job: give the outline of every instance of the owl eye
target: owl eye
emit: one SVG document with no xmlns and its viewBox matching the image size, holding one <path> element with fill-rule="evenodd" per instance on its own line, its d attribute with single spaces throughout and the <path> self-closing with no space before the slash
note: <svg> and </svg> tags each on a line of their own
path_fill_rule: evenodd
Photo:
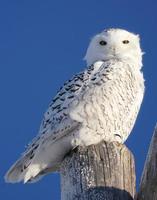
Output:
<svg viewBox="0 0 157 200">
<path fill-rule="evenodd" d="M 122 40 L 123 44 L 128 44 L 129 42 L 129 40 L 123 40 L 123 42 Z"/>
<path fill-rule="evenodd" d="M 107 42 L 103 40 L 98 43 L 102 46 L 107 45 Z"/>
</svg>

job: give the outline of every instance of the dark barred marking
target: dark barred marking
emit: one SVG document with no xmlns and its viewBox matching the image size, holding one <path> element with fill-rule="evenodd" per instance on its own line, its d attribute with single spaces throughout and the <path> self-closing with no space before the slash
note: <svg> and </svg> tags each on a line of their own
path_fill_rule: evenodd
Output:
<svg viewBox="0 0 157 200">
<path fill-rule="evenodd" d="M 122 137 L 118 134 L 113 134 L 116 136 L 120 137 L 120 138 Z"/>
</svg>

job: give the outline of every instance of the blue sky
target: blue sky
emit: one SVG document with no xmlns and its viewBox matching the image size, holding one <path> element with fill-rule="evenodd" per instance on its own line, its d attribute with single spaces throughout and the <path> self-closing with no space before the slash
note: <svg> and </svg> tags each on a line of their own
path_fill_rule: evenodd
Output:
<svg viewBox="0 0 157 200">
<path fill-rule="evenodd" d="M 74 74 L 86 67 L 83 58 L 90 38 L 95 34 L 105 28 L 112 27 L 120 27 L 140 34 L 142 48 L 146 53 L 143 61 L 144 65 L 143 69 L 145 78 L 146 90 L 144 101 L 135 126 L 132 133 L 127 142 L 127 145 L 135 155 L 137 178 L 137 184 L 139 182 L 149 144 L 155 124 L 157 120 L 157 88 L 157 28 L 156 24 L 157 14 L 157 4 L 155 0 L 118 0 L 94 0 L 78 1 L 70 0 L 66 1 L 56 0 L 15 0 L 2 0 L 0 3 L 0 89 L 1 93 L 0 102 L 1 119 L 0 128 L 0 150 L 1 154 L 0 159 L 0 193 L 1 199 L 9 200 L 12 199 L 20 200 L 18 199 L 59 200 L 60 198 L 59 174 L 52 174 L 46 177 L 36 184 L 17 184 L 13 185 L 4 183 L 3 176 L 11 164 L 17 159 L 24 149 L 24 146 L 37 134 L 41 119 L 51 99 L 55 94 L 57 89 L 69 78 Z"/>
</svg>

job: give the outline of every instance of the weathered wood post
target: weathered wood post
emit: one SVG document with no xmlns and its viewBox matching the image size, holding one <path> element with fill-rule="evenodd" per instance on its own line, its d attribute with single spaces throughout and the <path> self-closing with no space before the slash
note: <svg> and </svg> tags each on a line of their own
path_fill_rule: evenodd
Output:
<svg viewBox="0 0 157 200">
<path fill-rule="evenodd" d="M 134 159 L 132 153 L 127 149 L 125 145 L 114 143 L 101 142 L 101 143 L 96 145 L 92 145 L 88 147 L 79 147 L 71 152 L 69 155 L 67 155 L 63 162 L 60 170 L 61 178 L 61 199 L 64 200 L 133 200 L 135 193 L 135 170 Z"/>
<path fill-rule="evenodd" d="M 157 125 L 156 125 L 154 133 L 152 137 L 152 138 L 149 149 L 145 164 L 142 176 L 141 181 L 139 192 L 137 196 L 137 200 L 157 200 Z"/>
</svg>

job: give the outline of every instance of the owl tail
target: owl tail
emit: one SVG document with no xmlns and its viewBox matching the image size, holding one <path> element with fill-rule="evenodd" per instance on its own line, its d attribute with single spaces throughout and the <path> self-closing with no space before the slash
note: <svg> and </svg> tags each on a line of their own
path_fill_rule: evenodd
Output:
<svg viewBox="0 0 157 200">
<path fill-rule="evenodd" d="M 38 163 L 33 163 L 33 159 L 31 159 L 32 154 L 29 152 L 23 156 L 18 160 L 16 162 L 9 170 L 6 174 L 4 178 L 7 183 L 17 183 L 22 181 L 25 183 L 32 183 L 36 182 L 40 179 L 45 175 L 52 172 L 56 171 L 58 169 L 58 165 L 54 165 L 53 167 L 49 168 L 41 168 L 40 164 Z"/>
<path fill-rule="evenodd" d="M 20 159 L 15 162 L 6 174 L 5 177 L 5 181 L 11 183 L 16 183 L 22 181 L 27 182 L 29 178 L 28 173 L 30 170 L 30 169 L 34 172 L 34 176 L 38 174 L 40 171 L 39 167 L 36 165 L 37 166 L 32 165 L 34 156 L 35 156 L 35 153 L 39 145 L 36 145 L 34 148 L 29 150 L 22 155 Z"/>
<path fill-rule="evenodd" d="M 10 170 L 6 173 L 5 177 L 5 181 L 8 183 L 17 183 L 23 181 L 25 183 L 33 183 L 38 181 L 45 175 L 58 170 L 58 165 L 56 165 L 50 168 L 45 168 L 47 169 L 41 170 L 39 167 L 39 165 L 36 165 L 32 164 L 32 165 L 28 163 L 29 166 L 27 167 L 23 164 L 26 163 L 25 157 L 24 157 L 20 159 L 9 169 Z"/>
<path fill-rule="evenodd" d="M 21 181 L 24 180 L 25 175 L 27 171 L 26 165 L 23 163 L 29 163 L 27 162 L 26 162 L 26 158 L 25 156 L 23 157 L 16 161 L 16 162 L 8 171 L 5 176 L 5 181 L 9 183 L 16 183 Z"/>
</svg>

